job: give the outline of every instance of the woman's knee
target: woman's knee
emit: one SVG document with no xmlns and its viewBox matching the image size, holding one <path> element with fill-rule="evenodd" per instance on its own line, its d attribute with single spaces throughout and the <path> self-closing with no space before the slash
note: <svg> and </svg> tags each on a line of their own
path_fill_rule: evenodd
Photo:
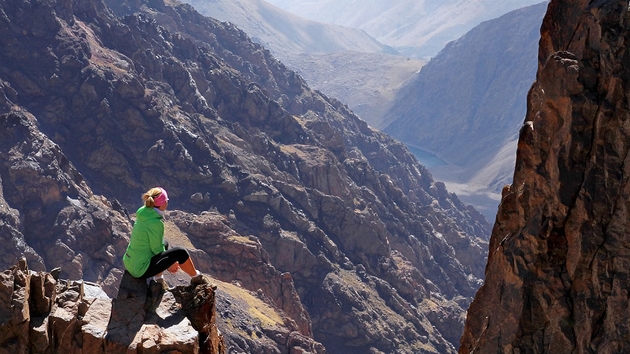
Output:
<svg viewBox="0 0 630 354">
<path fill-rule="evenodd" d="M 187 261 L 190 257 L 190 255 L 187 249 L 182 247 L 177 246 L 170 249 L 169 250 L 177 261 L 177 262 L 181 264 Z"/>
</svg>

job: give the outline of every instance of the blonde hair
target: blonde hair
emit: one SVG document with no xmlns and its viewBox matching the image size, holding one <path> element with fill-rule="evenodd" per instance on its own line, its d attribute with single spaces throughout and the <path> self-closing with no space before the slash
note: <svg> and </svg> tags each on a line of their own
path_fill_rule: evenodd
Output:
<svg viewBox="0 0 630 354">
<path fill-rule="evenodd" d="M 155 202 L 154 198 L 158 197 L 162 192 L 162 189 L 158 187 L 154 187 L 142 195 L 142 199 L 144 203 L 147 208 L 154 208 L 155 206 Z"/>
</svg>

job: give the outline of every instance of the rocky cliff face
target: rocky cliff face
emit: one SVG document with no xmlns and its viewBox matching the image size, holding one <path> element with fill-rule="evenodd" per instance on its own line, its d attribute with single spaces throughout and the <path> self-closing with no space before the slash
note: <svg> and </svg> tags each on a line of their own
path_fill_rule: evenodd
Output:
<svg viewBox="0 0 630 354">
<path fill-rule="evenodd" d="M 628 245 L 630 194 L 629 173 L 630 139 L 628 101 L 630 78 L 626 64 L 630 54 L 627 44 L 630 37 L 628 1 L 552 1 L 542 24 L 537 78 L 528 95 L 528 113 L 520 135 L 513 185 L 504 188 L 502 201 L 492 235 L 485 282 L 469 309 L 465 332 L 461 342 L 460 353 L 520 352 L 543 353 L 621 353 L 630 350 L 630 337 L 628 303 L 628 264 L 630 260 Z"/>
<path fill-rule="evenodd" d="M 232 352 L 405 352 L 452 353 L 463 329 L 464 313 L 483 277 L 488 226 L 484 218 L 435 181 L 402 144 L 368 127 L 340 103 L 308 88 L 301 79 L 231 25 L 200 16 L 191 6 L 162 1 L 49 1 L 1 0 L 0 5 L 0 236 L 6 244 L 0 264 L 8 269 L 24 254 L 32 270 L 43 271 L 60 266 L 62 279 L 90 281 L 101 285 L 110 297 L 118 297 L 123 273 L 120 259 L 127 242 L 140 194 L 155 184 L 168 188 L 171 199 L 166 238 L 192 249 L 194 261 L 220 285 L 217 294 L 217 324 Z"/>
</svg>

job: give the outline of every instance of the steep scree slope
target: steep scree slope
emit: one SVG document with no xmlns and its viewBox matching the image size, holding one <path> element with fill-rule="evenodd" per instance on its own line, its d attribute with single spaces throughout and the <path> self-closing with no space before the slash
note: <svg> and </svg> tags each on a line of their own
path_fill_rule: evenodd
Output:
<svg viewBox="0 0 630 354">
<path fill-rule="evenodd" d="M 62 277 L 99 282 L 114 297 L 122 275 L 120 257 L 126 244 L 132 218 L 127 211 L 137 208 L 140 194 L 153 184 L 167 187 L 171 198 L 169 222 L 194 249 L 192 254 L 202 270 L 222 281 L 241 285 L 285 315 L 284 324 L 291 331 L 323 343 L 330 352 L 361 353 L 366 351 L 452 353 L 463 329 L 464 311 L 481 282 L 488 231 L 487 221 L 434 180 L 401 143 L 371 129 L 338 102 L 309 89 L 301 79 L 233 26 L 203 17 L 189 6 L 163 1 L 46 1 L 0 0 L 0 180 L 1 237 L 11 245 L 2 249 L 1 265 L 8 269 L 23 252 L 33 270 L 42 270 L 62 266 Z M 279 344 L 291 334 L 260 330 L 244 323 L 240 333 L 226 337 L 228 346 L 246 352 L 265 342 L 282 352 L 291 350 Z"/>
<path fill-rule="evenodd" d="M 537 78 L 528 95 L 528 113 L 520 134 L 513 185 L 504 188 L 502 201 L 492 235 L 485 282 L 469 309 L 465 333 L 461 342 L 460 353 L 526 352 L 531 353 L 622 353 L 630 351 L 630 315 L 628 300 L 630 252 L 629 248 L 630 214 L 630 124 L 629 102 L 630 74 L 627 64 L 630 57 L 630 14 L 627 1 L 552 1 L 542 24 Z"/>
</svg>

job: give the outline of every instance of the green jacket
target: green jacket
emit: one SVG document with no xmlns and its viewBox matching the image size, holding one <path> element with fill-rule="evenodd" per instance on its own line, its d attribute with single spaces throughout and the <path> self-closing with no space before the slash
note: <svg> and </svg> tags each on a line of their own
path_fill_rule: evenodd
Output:
<svg viewBox="0 0 630 354">
<path fill-rule="evenodd" d="M 164 236 L 164 226 L 161 215 L 153 208 L 149 208 L 142 206 L 136 211 L 136 221 L 133 227 L 129 244 L 123 258 L 123 262 L 126 268 L 133 277 L 140 277 L 145 273 L 149 266 L 151 258 L 155 255 L 165 251 L 163 236 Z"/>
</svg>

